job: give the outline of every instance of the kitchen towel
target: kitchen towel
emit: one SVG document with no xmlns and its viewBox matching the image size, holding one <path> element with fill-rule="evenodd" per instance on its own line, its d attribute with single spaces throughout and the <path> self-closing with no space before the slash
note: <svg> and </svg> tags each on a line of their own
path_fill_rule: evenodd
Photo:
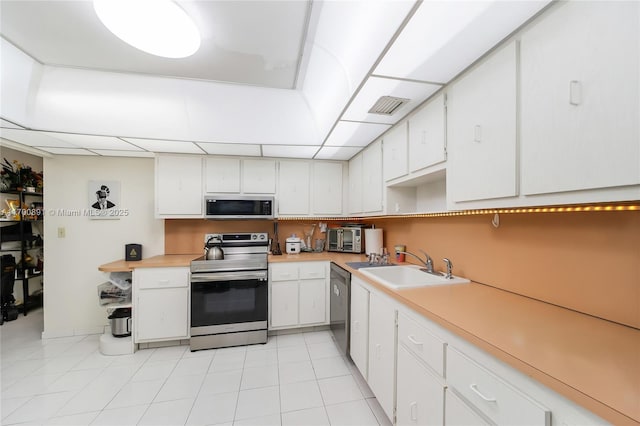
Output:
<svg viewBox="0 0 640 426">
<path fill-rule="evenodd" d="M 383 246 L 383 230 L 378 228 L 373 229 L 365 229 L 365 253 L 372 253 L 381 254 Z"/>
</svg>

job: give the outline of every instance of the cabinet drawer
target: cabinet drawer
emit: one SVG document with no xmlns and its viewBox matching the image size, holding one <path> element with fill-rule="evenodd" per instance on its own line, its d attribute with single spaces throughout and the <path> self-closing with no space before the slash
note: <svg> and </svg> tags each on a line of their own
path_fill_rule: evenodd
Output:
<svg viewBox="0 0 640 426">
<path fill-rule="evenodd" d="M 550 425 L 550 412 L 522 393 L 450 346 L 447 346 L 447 383 L 477 409 L 499 425 L 513 425 L 517 424 L 540 425 Z"/>
<path fill-rule="evenodd" d="M 312 262 L 308 263 L 300 264 L 299 273 L 300 279 L 313 279 L 324 278 L 326 275 L 326 262 Z"/>
<path fill-rule="evenodd" d="M 298 279 L 298 265 L 294 263 L 280 263 L 270 265 L 271 273 L 270 281 L 289 281 Z"/>
<path fill-rule="evenodd" d="M 146 268 L 144 269 L 136 269 L 134 273 L 134 279 L 138 288 L 142 289 L 157 288 L 165 288 L 188 287 L 190 279 L 189 277 L 190 273 L 189 268 Z"/>
<path fill-rule="evenodd" d="M 398 336 L 399 342 L 403 344 L 420 359 L 430 367 L 440 376 L 444 377 L 444 364 L 445 342 L 436 337 L 417 321 L 400 312 L 398 320 Z"/>
</svg>

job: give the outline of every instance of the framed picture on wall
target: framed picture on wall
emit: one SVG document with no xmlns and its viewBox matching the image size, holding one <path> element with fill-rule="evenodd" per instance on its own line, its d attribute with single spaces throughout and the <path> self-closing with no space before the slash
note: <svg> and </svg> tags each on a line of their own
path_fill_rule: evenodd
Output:
<svg viewBox="0 0 640 426">
<path fill-rule="evenodd" d="M 118 219 L 121 217 L 116 213 L 120 208 L 120 181 L 90 180 L 88 188 L 88 207 L 90 212 L 89 217 L 92 219 Z"/>
</svg>

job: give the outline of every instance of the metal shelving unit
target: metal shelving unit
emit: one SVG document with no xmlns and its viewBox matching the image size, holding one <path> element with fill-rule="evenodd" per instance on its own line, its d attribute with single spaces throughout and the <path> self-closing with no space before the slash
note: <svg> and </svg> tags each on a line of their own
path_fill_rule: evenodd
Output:
<svg viewBox="0 0 640 426">
<path fill-rule="evenodd" d="M 29 309 L 41 305 L 41 300 L 36 301 L 34 296 L 29 294 L 29 281 L 33 279 L 43 277 L 45 272 L 41 270 L 36 272 L 30 267 L 23 264 L 23 267 L 19 267 L 30 251 L 43 249 L 44 245 L 40 234 L 40 243 L 35 242 L 39 239 L 34 237 L 31 230 L 31 224 L 42 224 L 44 215 L 45 214 L 37 215 L 35 219 L 27 218 L 23 215 L 22 206 L 28 205 L 26 200 L 34 198 L 42 200 L 43 193 L 39 192 L 15 191 L 0 191 L 0 195 L 4 195 L 1 200 L 3 205 L 5 200 L 11 196 L 18 196 L 20 212 L 18 219 L 0 219 L 0 234 L 6 232 L 5 228 L 11 225 L 1 225 L 7 223 L 12 223 L 17 225 L 17 239 L 7 240 L 3 237 L 0 237 L 0 253 L 19 253 L 20 255 L 16 262 L 16 270 L 15 281 L 22 281 L 23 299 L 22 310 L 25 317 Z"/>
</svg>

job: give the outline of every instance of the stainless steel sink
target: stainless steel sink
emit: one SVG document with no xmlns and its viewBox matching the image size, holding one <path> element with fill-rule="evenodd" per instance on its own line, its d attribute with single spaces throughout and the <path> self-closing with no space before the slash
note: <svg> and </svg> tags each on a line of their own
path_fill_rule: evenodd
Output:
<svg viewBox="0 0 640 426">
<path fill-rule="evenodd" d="M 452 278 L 448 279 L 443 275 L 439 276 L 422 271 L 419 266 L 409 265 L 402 266 L 363 268 L 359 269 L 363 274 L 392 289 L 401 289 L 428 286 L 458 284 L 469 283 L 470 280 L 452 275 Z"/>
</svg>

